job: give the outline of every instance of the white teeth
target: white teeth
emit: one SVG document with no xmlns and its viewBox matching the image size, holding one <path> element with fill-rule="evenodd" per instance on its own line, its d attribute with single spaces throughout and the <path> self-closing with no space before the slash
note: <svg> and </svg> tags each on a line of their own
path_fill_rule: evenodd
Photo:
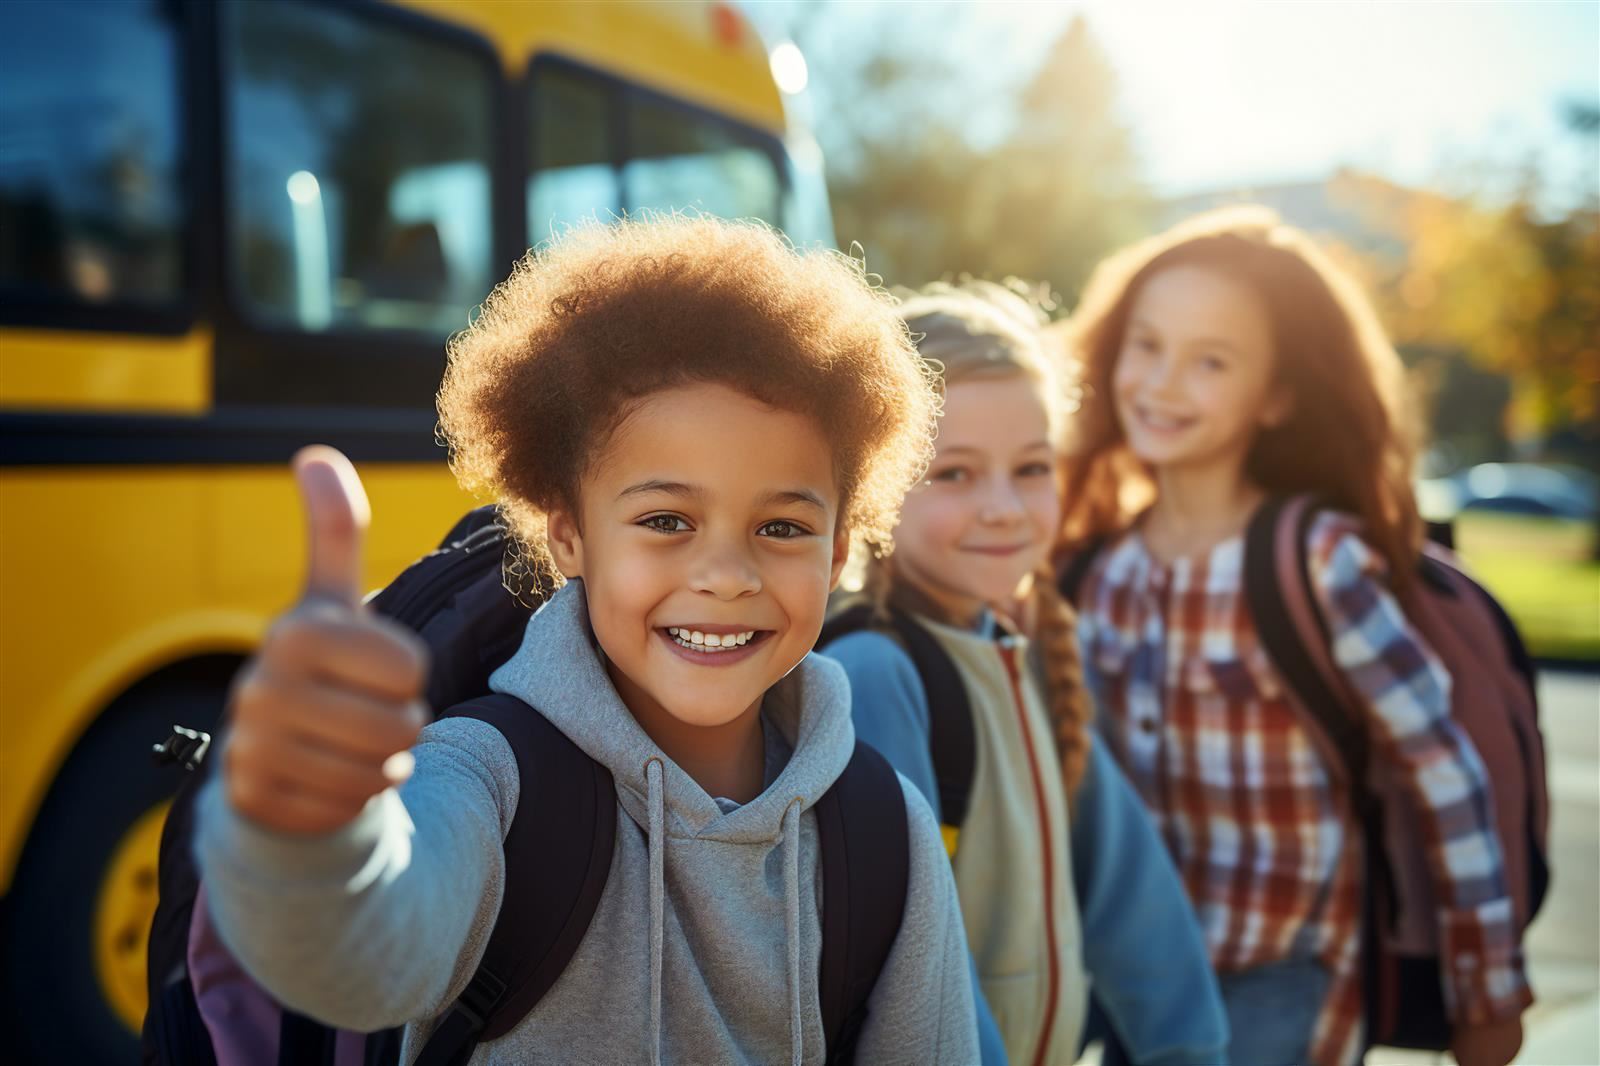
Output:
<svg viewBox="0 0 1600 1066">
<path fill-rule="evenodd" d="M 680 627 L 668 627 L 668 632 L 680 646 L 706 653 L 719 652 L 745 645 L 753 639 L 758 631 L 746 631 L 735 634 L 709 634 Z"/>
<path fill-rule="evenodd" d="M 1170 430 L 1180 428 L 1184 423 L 1183 419 L 1147 411 L 1143 415 L 1143 420 L 1150 426 L 1159 430 Z"/>
</svg>

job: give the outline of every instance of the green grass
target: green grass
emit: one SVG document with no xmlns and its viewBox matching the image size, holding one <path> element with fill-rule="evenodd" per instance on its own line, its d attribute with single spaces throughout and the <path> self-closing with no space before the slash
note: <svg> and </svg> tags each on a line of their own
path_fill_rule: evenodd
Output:
<svg viewBox="0 0 1600 1066">
<path fill-rule="evenodd" d="M 1457 548 L 1476 577 L 1497 596 L 1516 622 L 1532 653 L 1538 658 L 1600 661 L 1600 560 L 1595 560 L 1593 524 L 1560 520 L 1471 513 L 1456 521 Z"/>
</svg>

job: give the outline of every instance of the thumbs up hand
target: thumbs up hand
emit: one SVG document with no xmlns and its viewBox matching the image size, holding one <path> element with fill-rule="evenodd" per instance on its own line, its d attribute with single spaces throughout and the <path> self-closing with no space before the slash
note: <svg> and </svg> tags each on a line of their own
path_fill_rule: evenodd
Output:
<svg viewBox="0 0 1600 1066">
<path fill-rule="evenodd" d="M 305 589 L 299 602 L 273 626 L 259 651 L 241 672 L 231 695 L 231 731 L 222 753 L 226 796 L 235 810 L 266 827 L 287 833 L 327 833 L 352 821 L 372 796 L 407 779 L 414 764 L 409 750 L 429 716 L 421 700 L 428 668 L 426 647 L 409 631 L 366 611 L 360 604 L 360 562 L 370 512 L 362 485 L 349 459 L 334 449 L 312 445 L 297 454 L 292 465 L 307 514 L 310 548 Z"/>
</svg>

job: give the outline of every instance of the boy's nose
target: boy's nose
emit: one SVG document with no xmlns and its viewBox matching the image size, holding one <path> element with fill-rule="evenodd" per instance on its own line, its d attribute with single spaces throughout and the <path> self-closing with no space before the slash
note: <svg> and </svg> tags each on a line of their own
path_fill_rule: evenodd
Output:
<svg viewBox="0 0 1600 1066">
<path fill-rule="evenodd" d="M 710 594 L 720 599 L 731 600 L 760 592 L 762 585 L 759 572 L 746 553 L 731 548 L 708 550 L 697 559 L 691 574 L 690 584 L 693 591 Z"/>
</svg>

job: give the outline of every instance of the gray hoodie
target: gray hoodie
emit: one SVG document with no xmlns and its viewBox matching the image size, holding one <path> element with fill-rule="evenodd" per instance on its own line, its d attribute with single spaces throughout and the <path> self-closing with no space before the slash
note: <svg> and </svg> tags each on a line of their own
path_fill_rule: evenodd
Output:
<svg viewBox="0 0 1600 1066">
<path fill-rule="evenodd" d="M 821 944 L 821 871 L 813 806 L 842 770 L 854 745 L 847 678 L 836 664 L 812 654 L 768 692 L 764 705 L 768 785 L 744 806 L 711 797 L 657 748 L 620 702 L 592 641 L 581 582 L 572 582 L 533 617 L 519 652 L 492 678 L 492 687 L 532 704 L 614 776 L 619 804 L 616 852 L 596 917 L 567 970 L 536 1008 L 502 1039 L 479 1046 L 472 1063 L 823 1063 L 825 1054 L 817 981 Z M 415 750 L 417 770 L 403 788 L 378 794 L 351 824 L 325 837 L 290 836 L 267 831 L 234 812 L 215 782 L 200 797 L 196 850 L 216 931 L 253 977 L 289 1007 L 344 1028 L 370 1030 L 406 1023 L 405 1062 L 473 974 L 503 901 L 503 842 L 521 789 L 511 749 L 498 732 L 480 721 L 449 719 L 428 726 Z M 857 1052 L 861 1063 L 977 1063 L 978 1054 L 962 922 L 937 826 L 922 796 L 903 779 L 911 836 L 909 882 L 902 926 L 874 991 Z"/>
</svg>

